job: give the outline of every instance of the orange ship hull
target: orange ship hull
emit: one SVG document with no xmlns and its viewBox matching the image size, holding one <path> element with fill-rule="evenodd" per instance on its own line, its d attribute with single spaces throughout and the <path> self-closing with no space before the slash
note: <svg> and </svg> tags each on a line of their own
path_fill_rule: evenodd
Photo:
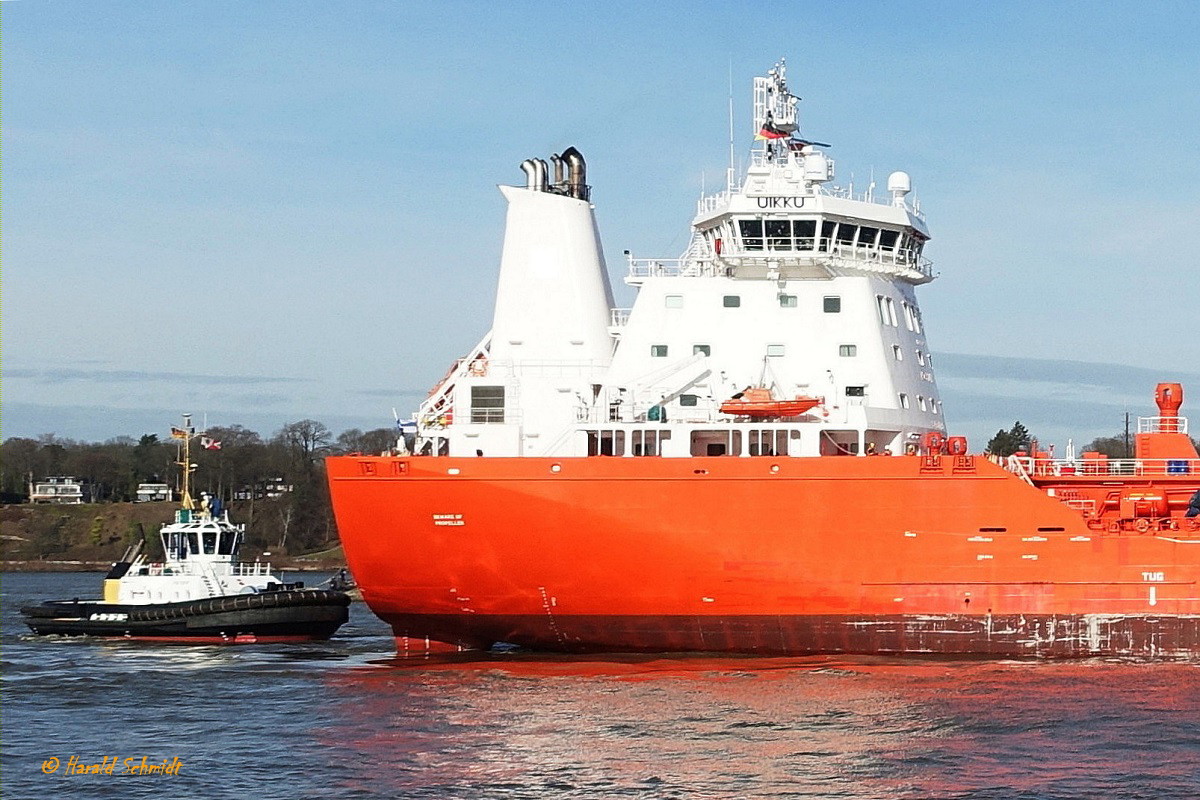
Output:
<svg viewBox="0 0 1200 800">
<path fill-rule="evenodd" d="M 409 458 L 345 456 L 327 461 L 333 504 L 349 567 L 373 611 L 392 626 L 401 650 L 421 650 L 425 644 L 479 649 L 501 641 L 549 651 L 700 651 L 784 654 L 820 653 L 969 654 L 1021 657 L 1131 656 L 1192 658 L 1200 654 L 1200 524 L 1178 511 L 1146 532 L 1089 525 L 1080 512 L 987 460 L 973 457 L 783 458 Z M 1196 490 L 1197 477 L 1176 475 L 1177 492 Z"/>
</svg>

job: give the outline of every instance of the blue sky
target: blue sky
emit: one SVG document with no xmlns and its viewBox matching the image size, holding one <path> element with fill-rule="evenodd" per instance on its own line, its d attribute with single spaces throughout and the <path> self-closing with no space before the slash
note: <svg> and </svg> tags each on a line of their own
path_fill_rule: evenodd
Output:
<svg viewBox="0 0 1200 800">
<path fill-rule="evenodd" d="M 748 88 L 751 77 L 786 55 L 806 134 L 833 143 L 839 183 L 908 170 L 935 237 L 926 251 L 942 276 L 919 293 L 950 425 L 977 441 L 1018 418 L 1048 436 L 1082 441 L 1118 430 L 1124 409 L 1149 415 L 1155 379 L 1187 379 L 1200 407 L 1200 338 L 1194 326 L 1200 297 L 1191 242 L 1200 217 L 1200 61 L 1195 44 L 1200 7 L 1183 3 L 547 3 L 53 2 L 3 2 L 4 133 L 3 436 L 56 433 L 90 440 L 164 429 L 184 410 L 269 433 L 288 421 L 311 416 L 339 429 L 385 425 L 394 406 L 404 415 L 489 325 L 505 210 L 495 183 L 520 183 L 519 161 L 576 146 L 585 154 L 609 265 L 619 286 L 624 249 L 646 256 L 678 254 L 700 188 L 721 182 L 727 157 L 726 95 L 732 69 L 739 155 L 749 147 Z"/>
</svg>

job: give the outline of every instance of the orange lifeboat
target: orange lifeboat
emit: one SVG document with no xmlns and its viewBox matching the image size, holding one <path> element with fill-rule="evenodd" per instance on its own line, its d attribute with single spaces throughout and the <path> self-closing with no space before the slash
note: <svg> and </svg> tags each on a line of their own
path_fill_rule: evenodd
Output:
<svg viewBox="0 0 1200 800">
<path fill-rule="evenodd" d="M 719 410 L 723 413 L 761 419 L 779 417 L 793 417 L 803 414 L 821 403 L 821 398 L 802 396 L 789 400 L 774 400 L 769 389 L 763 388 L 748 388 L 742 392 L 721 404 Z"/>
</svg>

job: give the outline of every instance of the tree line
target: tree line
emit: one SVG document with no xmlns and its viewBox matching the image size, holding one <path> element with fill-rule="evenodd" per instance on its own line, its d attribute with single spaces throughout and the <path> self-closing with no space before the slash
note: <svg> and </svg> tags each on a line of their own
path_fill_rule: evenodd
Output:
<svg viewBox="0 0 1200 800">
<path fill-rule="evenodd" d="M 270 438 L 239 425 L 208 428 L 206 436 L 221 446 L 207 450 L 194 439 L 190 450 L 191 462 L 198 466 L 192 477 L 192 496 L 206 491 L 236 509 L 242 521 L 261 526 L 264 519 L 254 520 L 256 512 L 269 505 L 270 538 L 262 541 L 290 552 L 304 552 L 336 540 L 323 461 L 325 456 L 358 452 L 379 454 L 395 447 L 397 433 L 391 428 L 347 430 L 335 436 L 322 422 L 306 419 L 285 425 Z M 27 501 L 30 483 L 51 476 L 72 476 L 89 485 L 92 503 L 133 501 L 140 483 L 167 483 L 174 491 L 179 489 L 181 441 L 148 433 L 139 438 L 120 436 L 101 443 L 88 443 L 47 434 L 34 438 L 11 437 L 0 444 L 0 501 L 11 503 Z M 291 488 L 267 503 L 268 490 L 282 485 Z"/>
<path fill-rule="evenodd" d="M 986 447 L 987 452 L 995 456 L 1007 457 L 1019 451 L 1029 453 L 1032 445 L 1038 439 L 1020 421 L 1016 421 L 1012 428 L 1007 430 L 1001 429 L 990 439 Z M 1098 452 L 1115 459 L 1133 458 L 1135 454 L 1135 434 L 1122 432 L 1113 436 L 1097 437 L 1081 448 L 1080 452 Z M 1192 438 L 1193 445 L 1200 451 L 1200 439 Z"/>
</svg>

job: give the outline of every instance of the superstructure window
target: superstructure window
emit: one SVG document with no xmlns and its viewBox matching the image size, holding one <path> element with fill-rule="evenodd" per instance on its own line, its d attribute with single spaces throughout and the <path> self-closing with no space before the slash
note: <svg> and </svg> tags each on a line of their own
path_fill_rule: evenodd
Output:
<svg viewBox="0 0 1200 800">
<path fill-rule="evenodd" d="M 665 295 L 665 308 L 683 308 L 683 295 Z"/>
<path fill-rule="evenodd" d="M 922 350 L 916 350 L 916 355 L 918 363 L 923 366 L 926 364 L 926 359 Z"/>
<path fill-rule="evenodd" d="M 926 400 L 924 396 L 918 395 L 917 399 L 918 403 L 918 406 L 921 411 L 926 411 L 927 407 L 926 406 Z"/>
<path fill-rule="evenodd" d="M 902 302 L 902 309 L 907 327 L 910 331 L 915 330 L 915 315 L 912 307 L 906 302 Z"/>
<path fill-rule="evenodd" d="M 764 242 L 763 237 L 763 224 L 762 220 L 739 220 L 739 227 L 743 249 L 748 250 L 762 250 Z"/>
<path fill-rule="evenodd" d="M 765 227 L 768 249 L 779 251 L 792 250 L 791 231 L 791 220 L 784 220 L 766 220 Z"/>
<path fill-rule="evenodd" d="M 814 249 L 816 233 L 816 220 L 810 219 L 793 221 L 793 231 L 796 242 L 795 247 L 799 250 L 810 250 Z"/>
<path fill-rule="evenodd" d="M 898 231 L 884 229 L 880 231 L 879 244 L 880 249 L 887 250 L 894 250 L 899 236 Z"/>
<path fill-rule="evenodd" d="M 840 296 L 825 296 L 823 299 L 823 309 L 825 313 L 841 313 L 841 300 Z"/>
<path fill-rule="evenodd" d="M 487 423 L 504 423 L 505 391 L 505 386 L 471 386 L 471 411 L 470 416 L 471 422 L 476 424 Z"/>
<path fill-rule="evenodd" d="M 766 353 L 768 357 L 780 357 L 785 355 L 785 345 L 781 344 L 768 344 Z"/>
<path fill-rule="evenodd" d="M 845 396 L 850 397 L 865 397 L 865 386 L 847 386 L 845 389 Z"/>
<path fill-rule="evenodd" d="M 910 407 L 909 398 L 906 393 L 899 393 L 898 397 L 899 401 L 900 407 L 904 409 L 908 409 Z"/>
<path fill-rule="evenodd" d="M 798 307 L 797 295 L 781 294 L 778 296 L 780 308 L 794 308 Z"/>
<path fill-rule="evenodd" d="M 831 249 L 832 242 L 837 225 L 837 223 L 830 221 L 823 221 L 822 225 L 821 236 L 818 250 L 825 252 Z"/>
<path fill-rule="evenodd" d="M 699 396 L 694 394 L 683 394 L 679 396 L 679 405 L 685 407 L 696 407 L 699 403 Z"/>
<path fill-rule="evenodd" d="M 860 226 L 857 242 L 859 247 L 874 247 L 877 237 L 879 233 L 879 229 L 866 226 Z"/>
<path fill-rule="evenodd" d="M 856 345 L 850 344 L 844 344 L 839 346 L 839 357 L 856 357 L 857 353 L 857 349 Z"/>
<path fill-rule="evenodd" d="M 898 327 L 898 325 L 894 302 L 892 298 L 885 298 L 886 314 L 889 324 L 893 327 Z"/>
<path fill-rule="evenodd" d="M 664 358 L 668 356 L 668 346 L 664 344 L 651 345 L 651 357 L 660 358 Z"/>
<path fill-rule="evenodd" d="M 705 356 L 711 356 L 711 346 L 706 344 L 702 345 L 693 345 L 693 355 L 697 355 L 702 354 Z"/>
<path fill-rule="evenodd" d="M 853 244 L 858 226 L 846 223 L 841 223 L 838 227 L 836 238 L 837 243 L 848 245 Z"/>
<path fill-rule="evenodd" d="M 740 296 L 734 295 L 727 295 L 723 297 L 723 307 L 728 308 L 736 308 L 741 306 Z"/>
<path fill-rule="evenodd" d="M 903 352 L 902 348 L 898 345 L 893 345 L 893 351 L 894 357 L 897 362 L 903 361 Z M 918 357 L 920 353 L 918 350 Z"/>
</svg>

